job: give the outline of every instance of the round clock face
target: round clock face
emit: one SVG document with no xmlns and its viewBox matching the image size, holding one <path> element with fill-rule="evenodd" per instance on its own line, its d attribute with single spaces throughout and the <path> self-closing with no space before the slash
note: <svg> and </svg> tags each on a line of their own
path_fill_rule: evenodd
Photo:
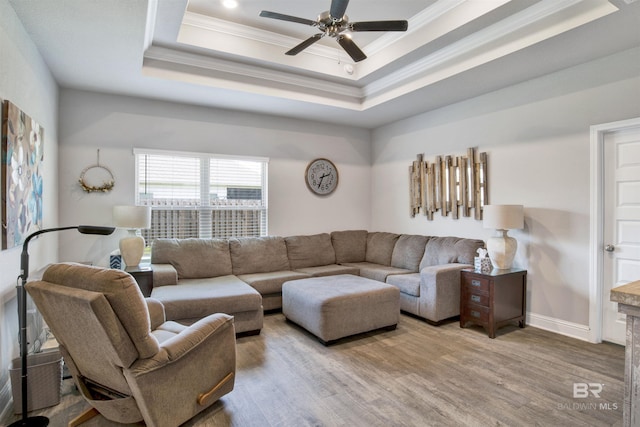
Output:
<svg viewBox="0 0 640 427">
<path fill-rule="evenodd" d="M 320 195 L 327 195 L 333 192 L 337 186 L 338 182 L 338 172 L 336 166 L 329 160 L 320 158 L 313 161 L 308 165 L 305 173 L 306 183 L 309 189 L 313 192 Z"/>
</svg>

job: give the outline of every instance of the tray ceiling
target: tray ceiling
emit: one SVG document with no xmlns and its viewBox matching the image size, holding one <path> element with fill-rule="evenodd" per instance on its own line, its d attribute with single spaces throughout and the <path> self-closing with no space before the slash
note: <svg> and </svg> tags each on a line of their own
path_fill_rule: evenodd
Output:
<svg viewBox="0 0 640 427">
<path fill-rule="evenodd" d="M 352 38 L 369 58 L 355 64 L 334 39 L 326 38 L 293 57 L 283 53 L 318 31 L 307 25 L 259 17 L 261 9 L 314 20 L 318 14 L 329 9 L 330 0 L 307 1 L 279 0 L 272 1 L 238 0 L 238 8 L 226 9 L 220 0 L 139 0 L 58 0 L 52 3 L 35 0 L 9 0 L 61 86 L 142 96 L 209 106 L 270 113 L 372 127 L 599 57 L 640 45 L 640 36 L 634 24 L 640 24 L 638 4 L 632 0 L 407 0 L 400 1 L 351 0 L 346 12 L 351 22 L 407 19 L 410 27 L 407 32 L 353 33 Z M 530 59 L 529 67 L 523 69 L 522 58 Z"/>
</svg>

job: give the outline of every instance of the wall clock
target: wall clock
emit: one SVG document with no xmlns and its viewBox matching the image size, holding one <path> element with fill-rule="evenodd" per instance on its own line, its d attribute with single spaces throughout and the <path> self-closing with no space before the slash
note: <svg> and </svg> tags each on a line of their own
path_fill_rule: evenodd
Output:
<svg viewBox="0 0 640 427">
<path fill-rule="evenodd" d="M 336 188 L 338 184 L 338 171 L 335 165 L 330 160 L 321 158 L 311 161 L 307 167 L 305 174 L 306 183 L 309 189 L 314 193 L 320 195 L 327 195 L 332 193 Z"/>
</svg>

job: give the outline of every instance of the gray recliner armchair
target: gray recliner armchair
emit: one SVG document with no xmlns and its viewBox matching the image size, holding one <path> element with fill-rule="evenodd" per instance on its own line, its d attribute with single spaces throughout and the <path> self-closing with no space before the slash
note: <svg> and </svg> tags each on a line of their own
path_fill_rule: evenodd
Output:
<svg viewBox="0 0 640 427">
<path fill-rule="evenodd" d="M 179 426 L 233 390 L 236 364 L 235 335 L 233 318 L 225 314 L 212 314 L 187 327 L 175 322 L 165 321 L 163 305 L 155 299 L 144 299 L 134 279 L 128 274 L 122 271 L 68 263 L 53 264 L 45 271 L 42 280 L 28 283 L 26 288 L 58 341 L 65 362 L 83 396 L 92 407 L 69 425 L 76 425 L 99 413 L 108 419 L 121 423 L 145 422 L 147 426 Z"/>
</svg>

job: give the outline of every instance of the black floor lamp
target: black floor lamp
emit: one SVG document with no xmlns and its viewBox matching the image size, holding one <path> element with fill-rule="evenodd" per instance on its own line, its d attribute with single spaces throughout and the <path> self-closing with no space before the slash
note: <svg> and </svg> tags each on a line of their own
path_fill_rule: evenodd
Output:
<svg viewBox="0 0 640 427">
<path fill-rule="evenodd" d="M 47 426 L 49 423 L 49 419 L 43 416 L 27 417 L 27 411 L 28 406 L 27 397 L 27 355 L 28 351 L 27 342 L 27 335 L 26 314 L 27 310 L 26 303 L 27 296 L 25 286 L 28 277 L 29 267 L 29 263 L 28 246 L 31 239 L 41 234 L 56 231 L 76 229 L 83 234 L 110 235 L 114 232 L 115 227 L 106 227 L 81 225 L 79 226 L 72 226 L 39 230 L 29 235 L 24 241 L 21 256 L 20 276 L 18 278 L 17 291 L 19 323 L 19 337 L 21 364 L 21 394 L 22 416 L 20 420 L 13 423 L 8 427 L 29 426 Z"/>
</svg>

